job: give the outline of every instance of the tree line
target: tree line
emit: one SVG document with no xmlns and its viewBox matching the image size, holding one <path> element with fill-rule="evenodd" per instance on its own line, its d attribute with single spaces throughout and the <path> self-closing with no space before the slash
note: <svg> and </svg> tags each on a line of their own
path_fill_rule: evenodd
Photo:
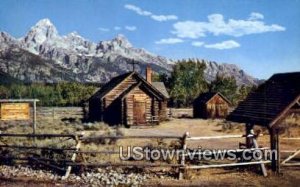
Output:
<svg viewBox="0 0 300 187">
<path fill-rule="evenodd" d="M 225 77 L 221 75 L 217 75 L 214 81 L 207 82 L 204 76 L 204 72 L 206 68 L 206 64 L 199 60 L 180 60 L 174 64 L 173 69 L 170 75 L 164 74 L 153 74 L 153 81 L 163 81 L 169 91 L 170 97 L 169 105 L 173 107 L 189 107 L 198 95 L 205 92 L 219 92 L 229 99 L 234 104 L 236 104 L 247 96 L 249 92 L 256 87 L 241 85 L 243 86 L 238 86 L 234 77 Z M 23 84 L 21 83 L 5 84 L 0 85 L 0 99 L 38 98 L 39 100 L 38 105 L 43 106 L 79 106 L 91 96 L 96 90 L 100 88 L 100 85 L 96 85 L 73 82 L 60 82 L 62 83 L 51 84 L 41 83 Z"/>
<path fill-rule="evenodd" d="M 206 80 L 204 74 L 206 67 L 205 63 L 199 60 L 181 60 L 176 62 L 174 66 L 170 76 L 165 75 L 167 74 L 156 75 L 155 77 L 156 81 L 163 81 L 165 84 L 169 92 L 171 97 L 170 101 L 170 105 L 176 107 L 188 107 L 192 105 L 192 103 L 199 94 L 206 92 L 219 92 L 229 99 L 234 106 L 240 101 L 246 98 L 246 97 L 256 86 L 245 86 L 247 85 L 238 86 L 234 77 L 227 77 L 217 73 L 216 79 L 208 83 Z"/>
<path fill-rule="evenodd" d="M 27 84 L 16 84 L 0 85 L 0 99 L 17 99 L 32 98 L 36 98 L 40 100 L 37 104 L 40 106 L 79 106 L 87 99 L 92 95 L 99 86 L 85 84 L 81 83 L 73 82 L 60 82 L 62 83 L 50 84 L 39 83 Z"/>
</svg>

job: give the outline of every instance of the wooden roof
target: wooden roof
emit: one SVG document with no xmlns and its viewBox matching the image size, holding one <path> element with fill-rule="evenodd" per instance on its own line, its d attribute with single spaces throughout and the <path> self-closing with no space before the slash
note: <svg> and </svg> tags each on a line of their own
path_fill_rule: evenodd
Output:
<svg viewBox="0 0 300 187">
<path fill-rule="evenodd" d="M 121 95 L 122 96 L 124 96 L 131 91 L 131 89 L 135 88 L 137 86 L 141 86 L 149 90 L 154 96 L 159 98 L 162 99 L 166 99 L 169 97 L 166 97 L 164 93 L 159 90 L 153 85 L 148 82 L 140 75 L 136 72 L 128 72 L 130 73 L 126 73 L 113 78 L 108 82 L 98 91 L 90 98 L 102 98 L 117 86 L 123 82 L 123 81 L 129 77 L 133 76 L 134 77 L 138 80 L 138 83 L 130 86 L 130 87 L 125 90 L 124 91 Z"/>
<path fill-rule="evenodd" d="M 283 117 L 295 104 L 299 104 L 300 94 L 300 72 L 295 72 L 293 73 L 287 73 L 275 74 L 268 80 L 263 84 L 258 87 L 254 92 L 250 93 L 248 97 L 238 105 L 238 106 L 227 118 L 227 120 L 244 123 L 251 123 L 257 125 L 267 126 L 271 127 Z"/>
<path fill-rule="evenodd" d="M 170 97 L 165 86 L 163 82 L 152 82 L 152 85 L 158 90 L 167 98 L 169 98 Z"/>
<path fill-rule="evenodd" d="M 201 93 L 195 100 L 195 102 L 203 103 L 205 104 L 212 99 L 215 95 L 219 95 L 221 97 L 229 104 L 231 104 L 231 102 L 224 96 L 220 93 L 218 92 L 208 92 L 204 93 Z"/>
<path fill-rule="evenodd" d="M 99 90 L 93 95 L 92 96 L 90 99 L 95 97 L 99 98 L 103 98 L 104 96 L 118 85 L 128 77 L 132 75 L 133 73 L 134 72 L 129 72 L 115 77 L 113 78 L 108 82 L 101 87 L 100 90 Z"/>
</svg>

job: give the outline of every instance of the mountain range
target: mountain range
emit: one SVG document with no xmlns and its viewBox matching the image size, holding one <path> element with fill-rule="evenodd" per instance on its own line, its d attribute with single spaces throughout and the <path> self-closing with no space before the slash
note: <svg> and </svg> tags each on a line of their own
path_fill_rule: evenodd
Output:
<svg viewBox="0 0 300 187">
<path fill-rule="evenodd" d="M 118 75 L 132 70 L 131 60 L 139 63 L 136 66 L 136 71 L 144 74 L 145 66 L 150 65 L 155 72 L 169 74 L 175 61 L 153 54 L 143 49 L 134 48 L 125 36 L 119 35 L 111 40 L 94 43 L 84 38 L 75 32 L 61 37 L 56 28 L 49 19 L 43 19 L 33 26 L 25 36 L 17 39 L 5 32 L 0 32 L 0 73 L 25 82 L 50 82 L 67 81 L 90 82 L 103 83 Z M 205 72 L 205 78 L 210 82 L 219 74 L 226 76 L 234 76 L 238 84 L 254 85 L 258 84 L 259 80 L 249 75 L 237 66 L 233 64 L 217 63 L 212 61 L 200 60 L 207 65 Z"/>
</svg>

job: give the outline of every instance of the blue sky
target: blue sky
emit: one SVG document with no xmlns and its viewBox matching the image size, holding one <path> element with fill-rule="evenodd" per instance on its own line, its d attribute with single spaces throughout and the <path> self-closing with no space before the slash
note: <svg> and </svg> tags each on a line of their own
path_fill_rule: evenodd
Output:
<svg viewBox="0 0 300 187">
<path fill-rule="evenodd" d="M 124 34 L 135 47 L 144 48 L 153 53 L 173 59 L 190 58 L 201 58 L 216 61 L 236 64 L 252 75 L 259 78 L 269 78 L 273 73 L 293 71 L 300 71 L 300 0 L 274 0 L 270 1 L 264 0 L 171 0 L 154 0 L 150 1 L 142 0 L 118 0 L 84 0 L 2 0 L 0 4 L 0 30 L 10 33 L 13 37 L 22 37 L 39 19 L 49 18 L 54 24 L 61 35 L 76 31 L 84 37 L 96 42 L 113 38 L 118 34 Z"/>
</svg>

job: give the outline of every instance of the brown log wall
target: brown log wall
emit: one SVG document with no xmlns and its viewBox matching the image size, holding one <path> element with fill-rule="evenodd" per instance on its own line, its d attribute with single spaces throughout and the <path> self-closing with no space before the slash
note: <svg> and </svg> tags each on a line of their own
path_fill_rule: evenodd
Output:
<svg viewBox="0 0 300 187">
<path fill-rule="evenodd" d="M 136 100 L 147 103 L 146 104 L 146 120 L 148 121 L 152 116 L 152 110 L 151 99 L 144 91 L 139 88 L 136 88 L 130 92 L 126 97 L 126 107 L 128 108 L 124 109 L 127 111 L 126 116 L 127 121 L 127 125 L 132 125 L 135 123 L 134 119 L 133 106 L 134 100 Z"/>
</svg>

